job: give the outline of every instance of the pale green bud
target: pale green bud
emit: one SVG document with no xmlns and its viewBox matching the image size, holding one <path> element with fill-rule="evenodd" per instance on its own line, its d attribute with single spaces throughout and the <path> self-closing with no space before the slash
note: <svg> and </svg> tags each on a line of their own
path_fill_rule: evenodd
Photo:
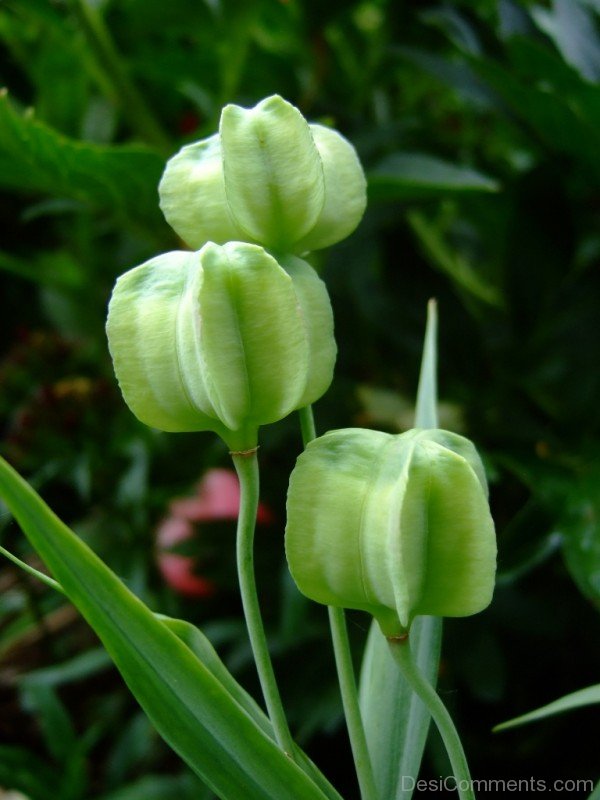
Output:
<svg viewBox="0 0 600 800">
<path fill-rule="evenodd" d="M 493 591 L 496 560 L 495 531 L 487 500 L 487 488 L 483 467 L 472 443 L 459 435 L 440 430 L 412 430 L 396 436 L 371 430 L 350 429 L 333 431 L 311 442 L 298 460 L 289 483 L 286 552 L 291 573 L 300 590 L 311 599 L 324 604 L 364 610 L 375 616 L 386 636 L 398 635 L 407 631 L 415 615 L 466 616 L 484 609 L 490 603 Z"/>
<path fill-rule="evenodd" d="M 235 451 L 255 446 L 258 426 L 280 420 L 292 411 L 318 399 L 331 383 L 336 352 L 331 308 L 327 290 L 312 268 L 298 257 L 287 257 L 284 268 L 260 246 L 231 241 L 222 247 L 210 242 L 198 252 L 171 252 L 149 261 L 118 278 L 109 306 L 107 330 L 115 371 L 126 403 L 142 423 L 166 431 L 216 431 Z"/>
<path fill-rule="evenodd" d="M 251 109 L 228 104 L 222 111 L 219 134 L 185 147 L 168 162 L 159 187 L 161 209 L 170 225 L 189 246 L 199 248 L 208 240 L 223 243 L 233 239 L 258 243 L 277 252 L 300 253 L 329 246 L 349 235 L 359 223 L 366 205 L 366 181 L 354 147 L 337 132 L 320 125 L 309 125 L 297 109 L 275 94 Z"/>
</svg>

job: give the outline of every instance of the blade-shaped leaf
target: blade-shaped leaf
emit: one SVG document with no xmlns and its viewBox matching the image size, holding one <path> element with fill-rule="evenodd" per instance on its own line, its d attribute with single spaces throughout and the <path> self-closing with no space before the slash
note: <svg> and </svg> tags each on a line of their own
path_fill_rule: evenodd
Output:
<svg viewBox="0 0 600 800">
<path fill-rule="evenodd" d="M 193 784 L 188 776 L 147 775 L 133 783 L 101 797 L 100 800 L 171 800 L 174 796 L 182 800 L 211 800 L 214 796 L 208 788 L 196 786 L 196 778 Z"/>
<path fill-rule="evenodd" d="M 291 759 L 284 755 L 270 738 L 227 692 L 211 671 L 202 665 L 188 647 L 141 603 L 80 539 L 56 517 L 35 492 L 4 460 L 0 460 L 0 494 L 38 552 L 72 601 L 97 633 L 131 690 L 160 734 L 190 767 L 224 800 L 304 800 L 323 800 L 326 796 Z"/>
<path fill-rule="evenodd" d="M 600 526 L 600 460 L 594 454 L 590 460 L 592 467 L 589 472 L 581 474 L 562 502 L 563 512 L 557 526 L 566 564 L 574 580 L 584 595 L 589 598 L 596 608 L 600 611 L 600 538 L 597 533 Z"/>
<path fill-rule="evenodd" d="M 553 41 L 561 53 L 566 62 L 577 68 L 583 77 L 593 82 L 600 78 L 600 38 L 597 32 L 594 17 L 591 11 L 586 8 L 580 0 L 554 0 L 552 11 L 535 6 L 532 10 L 532 16 L 539 26 Z"/>
<path fill-rule="evenodd" d="M 373 623 L 369 635 L 361 672 L 360 697 L 362 714 L 379 796 L 393 800 L 408 800 L 411 796 L 413 783 L 409 778 L 417 779 L 422 759 L 430 721 L 429 714 L 419 699 L 403 679 L 390 653 L 389 647 L 377 624 Z M 413 622 L 410 633 L 411 649 L 415 660 L 422 672 L 433 685 L 437 679 L 442 627 L 440 618 L 420 617 Z"/>
<path fill-rule="evenodd" d="M 415 413 L 415 426 L 425 428 L 434 428 L 438 426 L 437 395 L 437 302 L 432 298 L 428 304 L 428 318 L 423 347 L 423 354 L 417 394 Z"/>
<path fill-rule="evenodd" d="M 412 200 L 430 197 L 446 196 L 453 193 L 488 192 L 497 192 L 500 186 L 495 180 L 469 167 L 453 164 L 429 155 L 418 153 L 397 153 L 387 157 L 369 173 L 369 194 L 372 199 L 393 200 Z"/>
<path fill-rule="evenodd" d="M 450 245 L 442 231 L 422 213 L 413 210 L 407 216 L 407 220 L 431 266 L 446 274 L 457 286 L 479 300 L 499 309 L 503 306 L 503 299 L 498 288 L 492 285 L 479 271 L 468 257 Z"/>
<path fill-rule="evenodd" d="M 235 679 L 225 666 L 208 638 L 197 627 L 186 621 L 157 615 L 160 620 L 187 645 L 200 661 L 222 685 L 229 694 L 269 737 L 275 740 L 273 729 L 269 719 L 252 697 Z M 301 749 L 297 748 L 295 755 L 296 760 L 310 776 L 330 800 L 342 800 L 337 792 L 328 782 L 323 775 Z"/>
<path fill-rule="evenodd" d="M 149 227 L 160 225 L 161 219 L 157 204 L 156 188 L 164 165 L 162 157 L 147 147 L 135 145 L 106 146 L 70 139 L 57 132 L 30 113 L 20 114 L 9 101 L 6 90 L 0 94 L 0 186 L 23 192 L 36 192 L 75 199 Z"/>
<path fill-rule="evenodd" d="M 577 708 L 600 703 L 600 684 L 596 684 L 566 695 L 544 706 L 496 726 L 492 729 L 496 732 L 519 726 L 525 724 L 543 719 L 547 717 Z"/>
<path fill-rule="evenodd" d="M 60 783 L 60 771 L 50 767 L 33 753 L 23 748 L 0 745 L 0 786 L 10 786 L 14 789 L 26 793 L 31 800 L 55 800 L 57 787 Z"/>
<path fill-rule="evenodd" d="M 377 624 L 373 622 L 367 643 L 361 672 L 360 687 L 360 701 L 367 739 L 379 795 L 387 800 L 410 800 L 415 782 L 405 778 L 418 777 L 430 722 L 430 714 L 401 676 L 397 666 L 390 653 L 388 645 Z M 437 399 L 437 309 L 435 301 L 430 301 L 429 305 L 417 399 L 415 426 L 436 428 L 438 424 Z M 411 626 L 410 644 L 414 659 L 424 676 L 435 686 L 437 679 L 442 633 L 442 619 L 432 617 L 418 617 Z"/>
</svg>

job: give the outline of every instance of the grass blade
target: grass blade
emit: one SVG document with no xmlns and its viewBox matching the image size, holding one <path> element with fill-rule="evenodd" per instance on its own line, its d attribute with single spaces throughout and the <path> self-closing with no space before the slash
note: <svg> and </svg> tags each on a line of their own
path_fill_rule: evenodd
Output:
<svg viewBox="0 0 600 800">
<path fill-rule="evenodd" d="M 172 631 L 141 603 L 80 539 L 57 518 L 34 491 L 4 460 L 0 458 L 0 494 L 37 551 L 69 597 L 99 636 L 132 692 L 162 737 L 222 800 L 323 800 L 327 797 L 304 772 L 280 751 L 272 740 L 240 706 L 211 672 Z"/>
<path fill-rule="evenodd" d="M 574 692 L 564 696 L 546 705 L 518 717 L 495 726 L 492 731 L 498 732 L 525 724 L 543 719 L 547 717 L 577 708 L 600 703 L 600 684 L 596 684 Z"/>
</svg>

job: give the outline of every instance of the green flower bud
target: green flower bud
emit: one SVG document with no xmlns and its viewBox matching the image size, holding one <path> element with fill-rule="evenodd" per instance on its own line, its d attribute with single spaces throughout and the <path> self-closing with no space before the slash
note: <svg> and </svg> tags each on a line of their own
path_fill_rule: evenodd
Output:
<svg viewBox="0 0 600 800">
<path fill-rule="evenodd" d="M 490 603 L 493 591 L 496 559 L 495 531 L 487 500 L 487 488 L 483 467 L 474 446 L 465 438 L 443 430 L 412 430 L 396 436 L 371 430 L 350 429 L 333 431 L 311 442 L 298 460 L 289 484 L 286 550 L 290 571 L 301 592 L 319 603 L 368 611 L 377 619 L 386 636 L 399 635 L 407 631 L 415 615 L 466 616 L 482 610 Z"/>
<path fill-rule="evenodd" d="M 361 220 L 366 204 L 366 180 L 353 146 L 337 132 L 320 125 L 309 125 L 298 110 L 276 94 L 250 109 L 228 104 L 222 111 L 219 134 L 185 147 L 169 161 L 159 186 L 161 208 L 168 222 L 188 245 L 199 249 L 207 240 L 223 243 L 230 240 L 255 242 L 276 251 L 299 253 L 328 246 L 348 236 Z"/>
<path fill-rule="evenodd" d="M 309 264 L 293 256 L 286 259 L 285 268 L 259 246 L 231 241 L 222 247 L 210 242 L 198 252 L 173 252 L 158 256 L 118 278 L 109 306 L 107 333 L 115 370 L 126 404 L 144 424 L 166 431 L 216 431 L 234 451 L 255 447 L 258 426 L 282 419 L 293 410 L 315 401 L 325 392 L 331 382 L 336 351 L 331 308 L 326 288 Z"/>
</svg>

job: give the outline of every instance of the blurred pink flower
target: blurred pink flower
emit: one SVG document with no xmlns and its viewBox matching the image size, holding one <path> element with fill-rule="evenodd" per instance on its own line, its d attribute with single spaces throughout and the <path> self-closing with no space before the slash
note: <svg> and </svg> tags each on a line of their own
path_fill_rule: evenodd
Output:
<svg viewBox="0 0 600 800">
<path fill-rule="evenodd" d="M 240 490 L 237 476 L 233 470 L 215 468 L 208 471 L 196 487 L 196 495 L 190 497 L 174 499 L 169 505 L 169 515 L 159 524 L 156 534 L 158 568 L 167 584 L 179 594 L 190 597 L 209 597 L 215 594 L 217 587 L 213 581 L 196 574 L 196 558 L 168 551 L 176 545 L 191 539 L 201 533 L 201 527 L 198 523 L 222 520 L 237 520 L 240 502 Z M 257 517 L 257 524 L 270 524 L 273 520 L 273 515 L 269 508 L 261 503 L 258 508 Z"/>
</svg>

